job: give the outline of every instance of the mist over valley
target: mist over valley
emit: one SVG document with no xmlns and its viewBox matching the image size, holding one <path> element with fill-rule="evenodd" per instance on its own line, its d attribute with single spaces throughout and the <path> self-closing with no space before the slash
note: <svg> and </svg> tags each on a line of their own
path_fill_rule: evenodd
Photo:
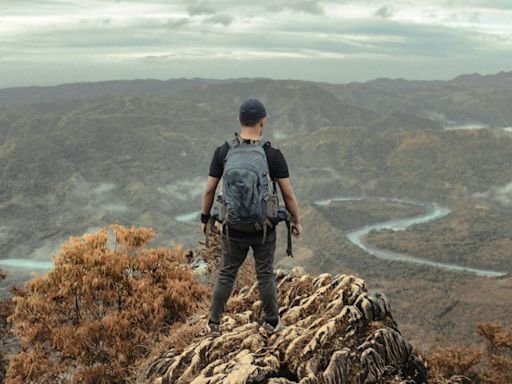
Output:
<svg viewBox="0 0 512 384">
<path fill-rule="evenodd" d="M 499 300 L 510 284 L 510 276 L 497 281 L 469 273 L 440 270 L 434 267 L 380 259 L 364 251 L 346 237 L 349 233 L 367 225 L 424 215 L 420 208 L 408 206 L 403 200 L 413 200 L 447 207 L 453 212 L 439 220 L 413 225 L 402 231 L 383 231 L 368 235 L 369 244 L 431 261 L 510 273 L 511 212 L 512 152 L 512 109 L 512 87 L 503 86 L 512 81 L 512 72 L 486 76 L 458 77 L 449 81 L 415 81 L 379 79 L 363 83 L 333 84 L 288 80 L 253 79 L 213 80 L 204 79 L 144 80 L 73 84 L 50 87 L 11 88 L 0 90 L 0 217 L 0 266 L 8 270 L 8 278 L 2 282 L 4 296 L 10 283 L 27 279 L 31 270 L 42 272 L 68 236 L 79 236 L 115 222 L 128 226 L 146 226 L 155 229 L 154 245 L 172 246 L 175 241 L 193 247 L 203 237 L 196 217 L 213 150 L 238 131 L 237 108 L 241 101 L 251 97 L 263 100 L 271 116 L 265 134 L 285 154 L 291 173 L 291 180 L 302 206 L 305 236 L 296 242 L 297 259 L 285 259 L 283 231 L 281 227 L 277 264 L 287 270 L 299 264 L 315 274 L 330 271 L 358 274 L 396 298 L 396 314 L 411 339 L 421 339 L 425 332 L 433 333 L 430 343 L 475 339 L 474 323 L 491 319 L 508 319 L 512 314 L 509 305 Z M 439 320 L 431 320 L 470 287 L 497 285 L 486 297 L 465 301 Z M 320 206 L 314 202 L 342 196 L 358 199 Z M 413 292 L 410 300 L 422 303 L 422 308 L 411 307 L 405 292 Z M 454 331 L 453 322 L 460 317 L 469 319 Z M 468 243 L 473 236 L 478 236 L 478 243 Z"/>
</svg>

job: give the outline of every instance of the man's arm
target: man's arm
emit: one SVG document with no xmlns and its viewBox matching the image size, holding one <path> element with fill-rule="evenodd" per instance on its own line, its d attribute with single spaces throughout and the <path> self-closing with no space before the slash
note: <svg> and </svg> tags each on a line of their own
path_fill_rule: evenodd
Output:
<svg viewBox="0 0 512 384">
<path fill-rule="evenodd" d="M 290 182 L 289 178 L 278 178 L 277 181 L 280 189 L 287 209 L 291 213 L 292 229 L 294 236 L 300 236 L 302 233 L 302 228 L 300 223 L 300 219 L 298 203 L 294 192 Z"/>
<path fill-rule="evenodd" d="M 214 201 L 216 189 L 220 178 L 211 177 L 213 176 L 208 176 L 208 177 L 202 198 L 202 213 L 208 215 L 209 215 Z M 206 232 L 207 225 L 203 223 L 202 226 L 203 233 L 207 233 Z"/>
<path fill-rule="evenodd" d="M 214 201 L 216 189 L 220 178 L 211 177 L 213 176 L 208 176 L 202 199 L 202 213 L 206 214 L 210 214 L 210 211 Z"/>
</svg>

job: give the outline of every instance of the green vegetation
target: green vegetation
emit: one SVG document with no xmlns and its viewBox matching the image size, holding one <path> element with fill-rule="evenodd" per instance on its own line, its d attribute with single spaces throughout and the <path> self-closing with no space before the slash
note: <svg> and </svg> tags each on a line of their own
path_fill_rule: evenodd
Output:
<svg viewBox="0 0 512 384">
<path fill-rule="evenodd" d="M 397 202 L 373 200 L 353 200 L 351 201 L 333 201 L 327 206 L 318 208 L 325 216 L 328 221 L 336 228 L 346 231 L 364 226 L 365 225 L 384 222 L 393 219 L 407 218 L 417 216 L 424 213 L 423 209 L 416 205 Z"/>
<path fill-rule="evenodd" d="M 313 272 L 344 272 L 362 275 L 371 285 L 384 290 L 392 299 L 398 319 L 409 338 L 420 343 L 440 343 L 479 339 L 474 330 L 477 322 L 509 320 L 512 314 L 503 297 L 510 293 L 508 280 L 492 280 L 374 259 L 349 242 L 345 236 L 350 229 L 373 222 L 417 214 L 415 206 L 368 203 L 335 204 L 335 209 L 323 210 L 310 204 L 314 200 L 334 196 L 398 197 L 434 202 L 454 208 L 459 201 L 473 201 L 477 192 L 479 208 L 456 209 L 452 217 L 398 234 L 375 235 L 385 248 L 406 250 L 433 259 L 510 270 L 510 209 L 498 204 L 487 191 L 512 182 L 512 134 L 496 129 L 444 131 L 441 125 L 479 123 L 495 126 L 512 125 L 511 88 L 503 86 L 505 76 L 460 79 L 449 82 L 416 82 L 380 80 L 363 84 L 332 85 L 295 81 L 252 80 L 212 81 L 194 80 L 161 84 L 153 81 L 115 82 L 21 90 L 0 92 L 11 103 L 0 105 L 0 246 L 2 258 L 28 258 L 48 260 L 68 237 L 90 232 L 113 222 L 127 226 L 135 225 L 155 228 L 154 246 L 171 246 L 174 240 L 192 245 L 201 237 L 199 226 L 175 222 L 174 215 L 199 209 L 200 196 L 213 149 L 237 130 L 237 107 L 244 98 L 257 97 L 265 101 L 271 116 L 267 133 L 270 139 L 283 150 L 290 166 L 292 182 L 301 201 L 306 235 L 296 243 L 297 262 Z M 5 288 L 30 276 L 12 272 L 2 283 Z"/>
<path fill-rule="evenodd" d="M 452 214 L 439 221 L 415 226 L 405 231 L 396 232 L 390 231 L 382 231 L 370 233 L 368 237 L 369 242 L 383 248 L 405 253 L 432 260 L 455 263 L 461 265 L 508 271 L 512 271 L 512 261 L 510 257 L 512 246 L 512 223 L 510 219 L 512 211 L 506 208 L 494 209 L 489 205 L 476 204 L 469 202 L 455 205 Z"/>
</svg>

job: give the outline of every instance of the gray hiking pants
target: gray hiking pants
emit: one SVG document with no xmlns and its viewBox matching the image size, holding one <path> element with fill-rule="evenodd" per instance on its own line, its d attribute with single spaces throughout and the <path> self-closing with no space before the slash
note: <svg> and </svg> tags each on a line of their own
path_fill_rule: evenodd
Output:
<svg viewBox="0 0 512 384">
<path fill-rule="evenodd" d="M 235 239 L 230 239 L 228 248 L 228 241 L 224 234 L 222 238 L 222 252 L 220 268 L 213 290 L 212 302 L 210 312 L 210 321 L 219 323 L 222 315 L 224 311 L 224 307 L 231 293 L 239 268 L 246 258 L 250 247 L 252 248 L 255 261 L 255 265 L 259 295 L 262 302 L 263 316 L 263 320 L 274 323 L 279 319 L 278 310 L 276 280 L 273 269 L 274 255 L 276 244 L 276 233 L 273 231 L 268 234 L 265 244 L 257 243 Z"/>
</svg>

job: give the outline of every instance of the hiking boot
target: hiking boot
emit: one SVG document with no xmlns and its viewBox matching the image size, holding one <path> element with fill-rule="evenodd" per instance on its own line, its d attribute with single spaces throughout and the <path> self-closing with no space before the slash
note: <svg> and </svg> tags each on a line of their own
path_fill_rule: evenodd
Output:
<svg viewBox="0 0 512 384">
<path fill-rule="evenodd" d="M 262 326 L 265 331 L 270 334 L 278 332 L 282 329 L 282 327 L 280 319 L 278 319 L 278 321 L 276 325 L 274 326 L 271 324 L 265 321 L 266 322 L 263 322 Z"/>
<path fill-rule="evenodd" d="M 207 335 L 215 336 L 219 336 L 220 334 L 220 324 L 215 323 L 208 321 L 206 325 L 205 326 L 204 330 Z"/>
</svg>

